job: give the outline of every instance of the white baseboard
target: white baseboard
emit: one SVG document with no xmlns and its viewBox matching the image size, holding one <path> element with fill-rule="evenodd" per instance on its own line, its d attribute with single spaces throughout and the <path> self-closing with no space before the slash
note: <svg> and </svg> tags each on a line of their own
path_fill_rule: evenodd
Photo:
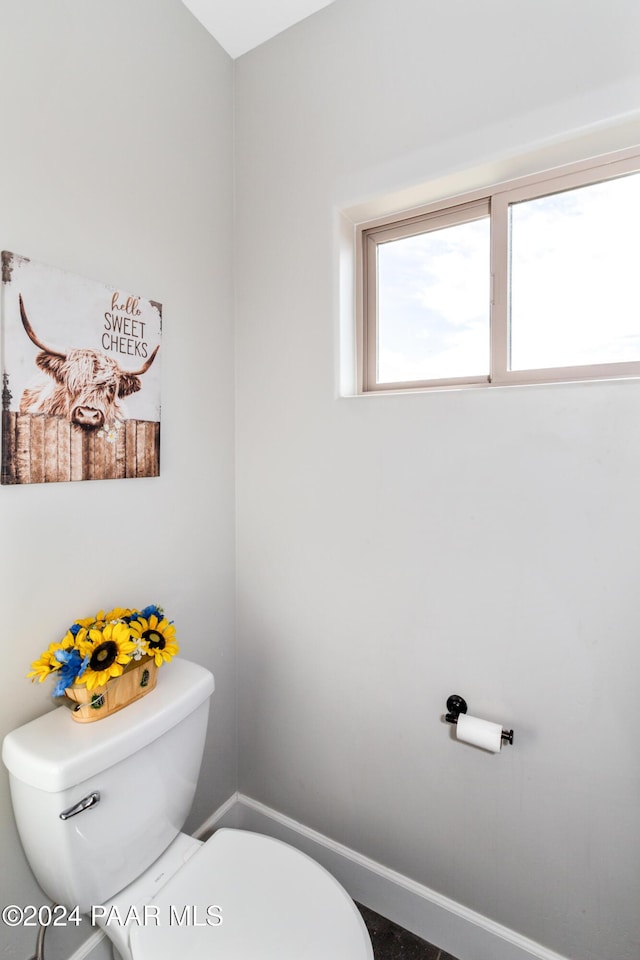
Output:
<svg viewBox="0 0 640 960">
<path fill-rule="evenodd" d="M 91 960 L 98 960 L 98 957 L 111 957 L 111 953 L 110 944 L 106 943 L 106 936 L 102 930 L 95 930 L 74 952 L 69 958 L 69 960 L 87 960 L 88 957 Z M 46 946 L 45 948 L 45 958 L 46 956 Z"/>
<path fill-rule="evenodd" d="M 216 828 L 224 826 L 229 827 L 240 828 L 241 813 L 240 798 L 240 794 L 235 791 L 192 835 L 197 839 L 206 839 Z"/>
<path fill-rule="evenodd" d="M 235 793 L 210 816 L 193 835 L 198 838 L 205 837 L 217 828 L 226 827 L 253 830 L 280 839 L 307 854 L 320 863 L 336 877 L 354 899 L 461 960 L 569 960 L 559 954 L 374 861 L 282 814 L 242 794 Z M 86 960 L 102 941 L 103 933 L 95 932 L 69 960 Z"/>
<path fill-rule="evenodd" d="M 202 827 L 207 832 L 223 826 L 247 829 L 273 836 L 288 843 L 309 855 L 332 873 L 355 900 L 395 922 L 461 960 L 569 960 L 559 954 L 386 867 L 242 794 L 235 794 Z"/>
</svg>

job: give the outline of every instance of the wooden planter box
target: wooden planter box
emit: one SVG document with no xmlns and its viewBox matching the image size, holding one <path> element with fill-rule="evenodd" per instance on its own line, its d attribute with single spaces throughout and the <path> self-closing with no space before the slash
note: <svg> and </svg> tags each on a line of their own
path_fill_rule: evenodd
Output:
<svg viewBox="0 0 640 960">
<path fill-rule="evenodd" d="M 72 718 L 77 722 L 84 723 L 93 722 L 115 713 L 148 693 L 155 687 L 157 678 L 157 669 L 154 659 L 144 656 L 140 661 L 132 661 L 125 669 L 122 676 L 110 679 L 106 685 L 98 686 L 89 691 L 85 685 L 75 684 L 65 690 L 65 695 L 76 704 L 71 710 Z"/>
</svg>

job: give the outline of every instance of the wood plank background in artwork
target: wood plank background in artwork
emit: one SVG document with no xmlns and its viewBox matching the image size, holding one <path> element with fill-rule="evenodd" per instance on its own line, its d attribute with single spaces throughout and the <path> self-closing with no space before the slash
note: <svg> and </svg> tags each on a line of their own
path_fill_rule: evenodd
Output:
<svg viewBox="0 0 640 960">
<path fill-rule="evenodd" d="M 64 418 L 41 414 L 24 414 L 3 410 L 2 415 L 2 484 L 38 483 L 82 480 L 154 477 L 159 475 L 160 436 L 160 422 L 133 420 L 125 421 L 115 440 L 110 442 L 101 433 L 83 431 Z"/>
</svg>

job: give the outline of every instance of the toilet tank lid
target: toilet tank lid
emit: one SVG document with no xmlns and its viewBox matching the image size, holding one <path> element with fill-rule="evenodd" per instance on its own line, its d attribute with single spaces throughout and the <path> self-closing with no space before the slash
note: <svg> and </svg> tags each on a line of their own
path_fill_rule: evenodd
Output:
<svg viewBox="0 0 640 960">
<path fill-rule="evenodd" d="M 75 723 L 66 707 L 60 707 L 24 725 L 8 734 L 3 741 L 2 758 L 6 767 L 16 779 L 46 792 L 58 792 L 86 780 L 143 748 L 193 712 L 210 697 L 214 689 L 214 677 L 208 670 L 196 664 L 179 658 L 159 669 L 156 687 L 145 696 L 114 714 L 92 723 Z"/>
</svg>

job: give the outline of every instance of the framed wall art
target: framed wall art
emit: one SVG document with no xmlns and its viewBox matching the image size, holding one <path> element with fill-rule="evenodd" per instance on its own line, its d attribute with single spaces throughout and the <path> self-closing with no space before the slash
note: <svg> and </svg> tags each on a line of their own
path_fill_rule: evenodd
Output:
<svg viewBox="0 0 640 960">
<path fill-rule="evenodd" d="M 160 457 L 160 349 L 162 326 L 161 304 L 5 251 L 1 253 L 2 393 L 2 484 L 13 484 L 159 476 Z"/>
</svg>

